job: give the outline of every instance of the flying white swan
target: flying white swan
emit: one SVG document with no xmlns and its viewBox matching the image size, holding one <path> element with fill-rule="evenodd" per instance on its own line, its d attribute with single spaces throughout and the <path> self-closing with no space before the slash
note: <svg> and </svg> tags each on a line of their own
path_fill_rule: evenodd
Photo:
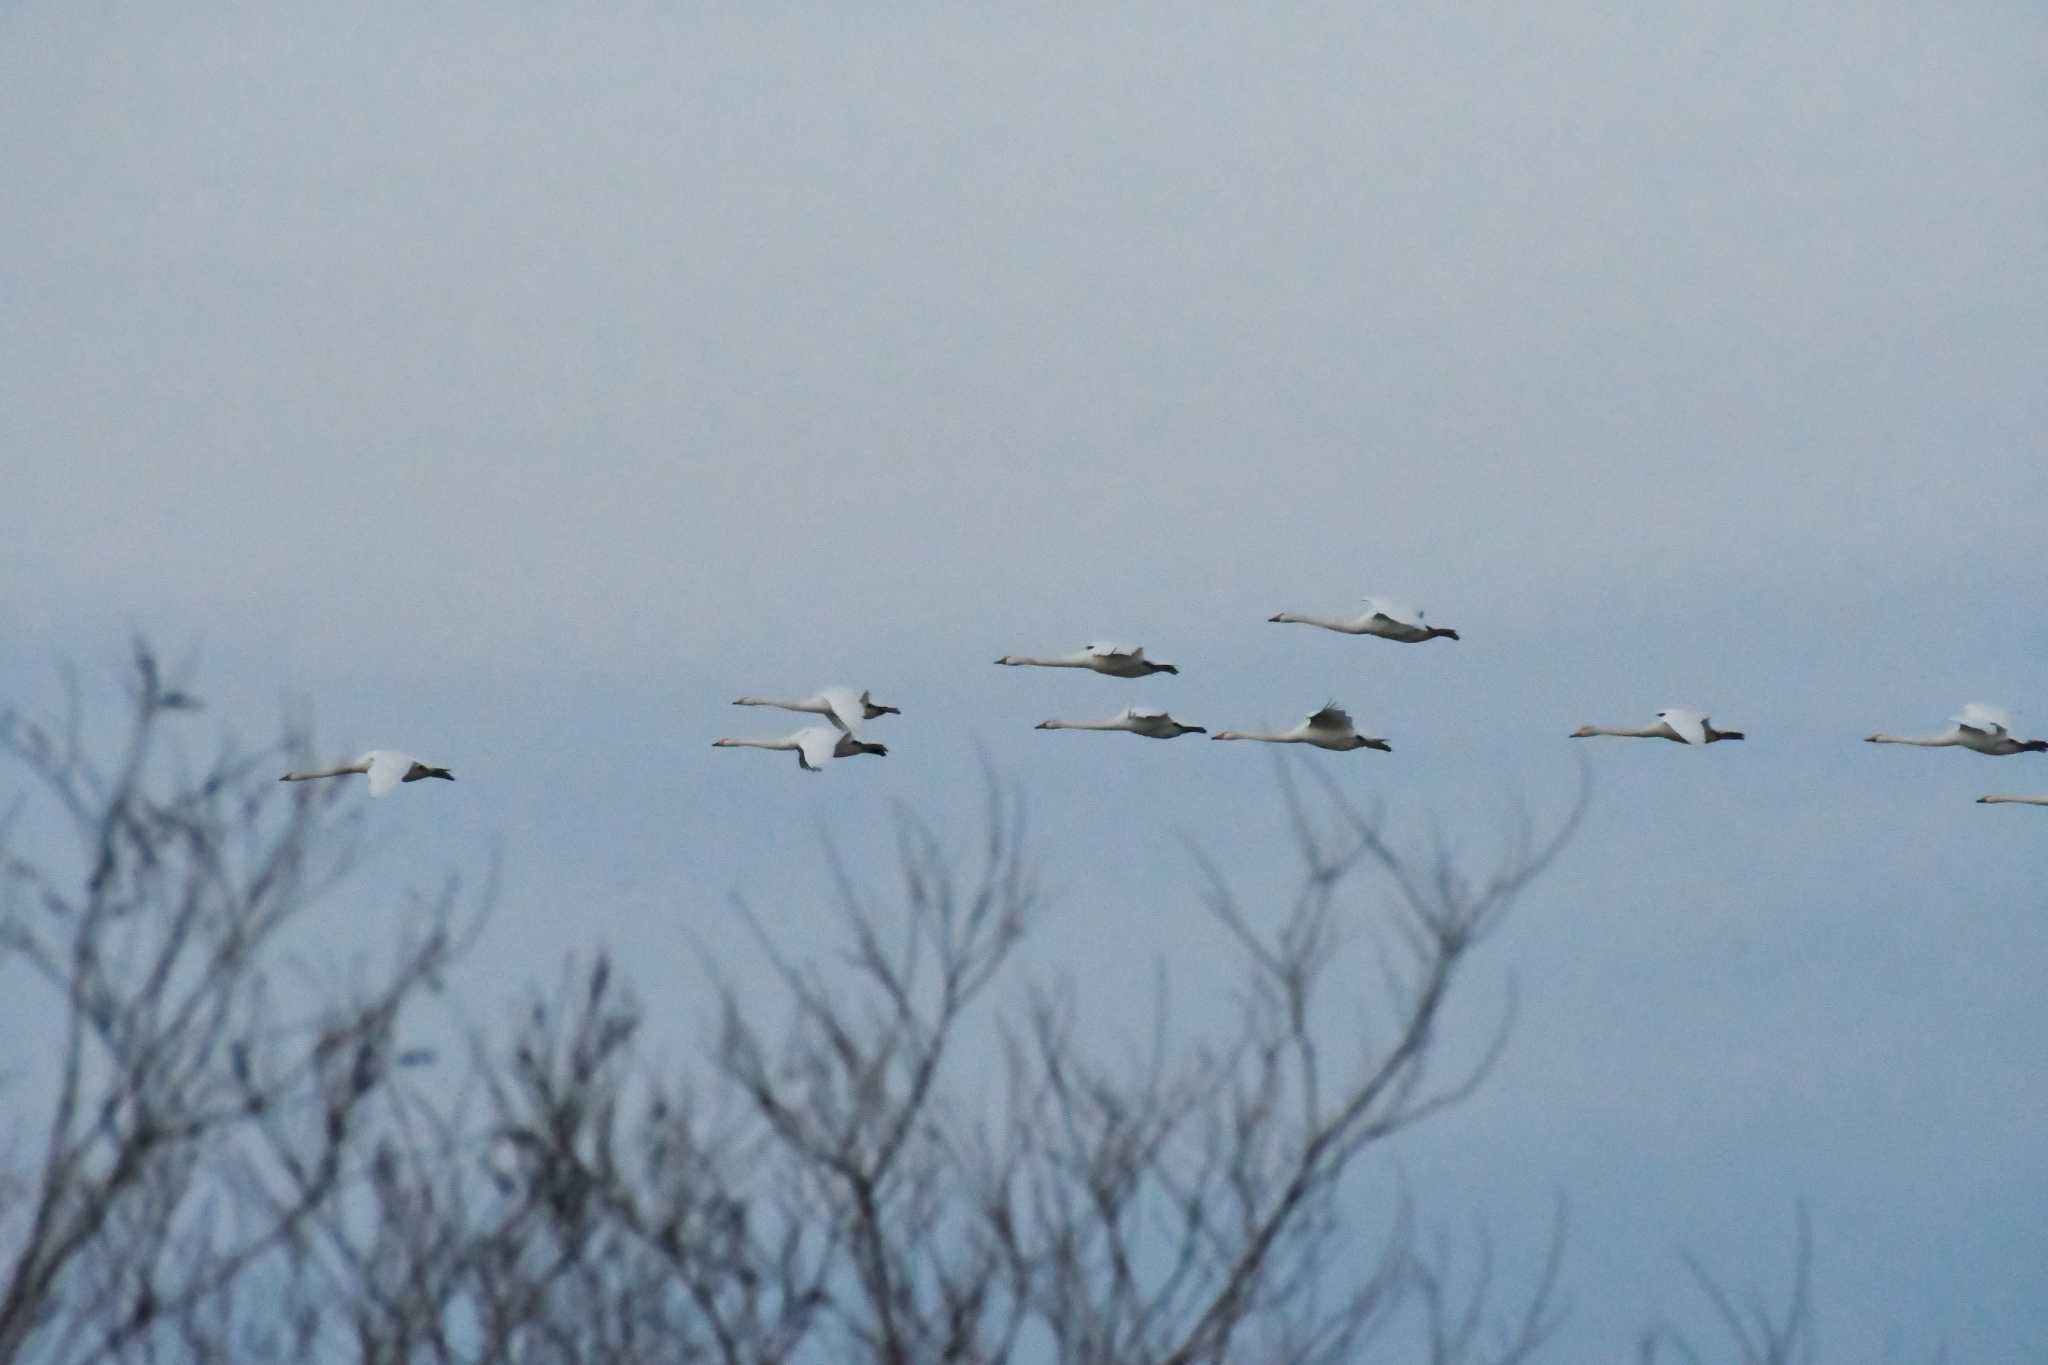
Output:
<svg viewBox="0 0 2048 1365">
<path fill-rule="evenodd" d="M 1208 733 L 1203 727 L 1183 724 L 1175 720 L 1165 710 L 1131 707 L 1105 722 L 1076 722 L 1049 720 L 1040 723 L 1036 728 L 1044 730 L 1062 730 L 1123 731 L 1154 739 L 1172 739 L 1188 733 Z"/>
<path fill-rule="evenodd" d="M 808 699 L 796 701 L 786 701 L 746 696 L 736 699 L 732 704 L 742 706 L 762 706 L 825 716 L 840 732 L 853 733 L 863 721 L 891 714 L 900 714 L 899 708 L 874 703 L 868 690 L 863 690 L 856 694 L 851 688 L 840 686 L 826 687 Z"/>
<path fill-rule="evenodd" d="M 386 796 L 401 783 L 433 778 L 454 781 L 453 775 L 448 769 L 431 767 L 402 752 L 376 749 L 364 754 L 352 763 L 323 770 L 289 771 L 281 777 L 280 781 L 295 782 L 364 772 L 369 778 L 368 789 L 372 797 Z"/>
<path fill-rule="evenodd" d="M 1978 804 L 2000 804 L 2004 803 L 2048 806 L 2048 796 L 2024 796 L 1989 795 L 1978 798 Z"/>
<path fill-rule="evenodd" d="M 1659 738 L 1691 745 L 1704 745 L 1725 740 L 1745 740 L 1743 732 L 1719 730 L 1713 727 L 1708 716 L 1700 711 L 1688 708 L 1667 708 L 1657 712 L 1657 723 L 1645 727 L 1629 728 L 1585 725 L 1574 731 L 1570 737 L 1577 738 L 1601 736 Z"/>
<path fill-rule="evenodd" d="M 2007 756 L 2025 752 L 2048 752 L 2048 740 L 2018 740 L 2010 734 L 2011 716 L 2004 709 L 1979 703 L 1970 703 L 1954 718 L 1950 730 L 1937 735 L 1920 737 L 1900 737 L 1879 732 L 1866 737 L 1866 742 L 1904 744 L 1925 747 L 1963 747 L 1988 756 Z"/>
<path fill-rule="evenodd" d="M 812 726 L 779 738 L 763 739 L 719 738 L 711 747 L 746 747 L 795 751 L 801 768 L 809 771 L 821 771 L 827 762 L 860 754 L 886 756 L 888 749 L 881 744 L 863 742 L 851 734 L 823 726 Z"/>
<path fill-rule="evenodd" d="M 1383 597 L 1366 597 L 1364 611 L 1354 619 L 1338 619 L 1291 612 L 1280 612 L 1267 619 L 1271 622 L 1307 624 L 1346 634 L 1376 636 L 1403 643 L 1418 643 L 1441 637 L 1456 641 L 1461 638 L 1456 630 L 1424 624 L 1422 611 L 1410 609 Z"/>
<path fill-rule="evenodd" d="M 1250 732 L 1222 731 L 1210 736 L 1215 741 L 1245 740 L 1273 743 L 1304 743 L 1336 752 L 1367 748 L 1389 753 L 1392 747 L 1383 739 L 1358 734 L 1351 715 L 1332 701 L 1295 727 L 1276 734 Z"/>
<path fill-rule="evenodd" d="M 1056 657 L 1004 656 L 994 662 L 999 665 L 1068 668 L 1085 668 L 1105 675 L 1122 678 L 1137 678 L 1160 672 L 1178 674 L 1176 665 L 1146 659 L 1142 646 L 1110 642 L 1096 642 L 1075 653 Z"/>
</svg>

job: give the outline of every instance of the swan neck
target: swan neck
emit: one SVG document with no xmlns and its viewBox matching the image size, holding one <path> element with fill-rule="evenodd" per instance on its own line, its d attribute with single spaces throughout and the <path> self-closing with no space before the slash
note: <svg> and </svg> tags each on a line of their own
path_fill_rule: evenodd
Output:
<svg viewBox="0 0 2048 1365">
<path fill-rule="evenodd" d="M 1363 629 L 1359 622 L 1341 620 L 1303 613 L 1283 612 L 1270 619 L 1277 622 L 1305 624 L 1341 632 L 1355 633 Z"/>
<path fill-rule="evenodd" d="M 322 770 L 296 770 L 286 773 L 281 780 L 290 781 L 312 780 L 357 773 L 366 771 L 366 764 L 353 763 Z"/>
</svg>

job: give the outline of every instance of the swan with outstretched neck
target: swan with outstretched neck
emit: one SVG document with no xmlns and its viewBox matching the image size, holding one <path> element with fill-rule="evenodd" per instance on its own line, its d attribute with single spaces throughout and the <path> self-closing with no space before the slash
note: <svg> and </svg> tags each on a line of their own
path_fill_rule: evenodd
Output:
<svg viewBox="0 0 2048 1365">
<path fill-rule="evenodd" d="M 1348 751 L 1367 748 L 1391 753 L 1391 747 L 1386 740 L 1359 734 L 1350 715 L 1333 701 L 1327 704 L 1300 724 L 1288 730 L 1276 733 L 1222 731 L 1210 736 L 1215 741 L 1250 741 L 1270 743 L 1301 743 L 1332 751 Z"/>
<path fill-rule="evenodd" d="M 1142 646 L 1098 641 L 1073 654 L 1049 657 L 1006 655 L 994 661 L 997 665 L 1085 669 L 1117 678 L 1137 678 L 1156 673 L 1179 674 L 1174 664 L 1146 659 Z"/>
<path fill-rule="evenodd" d="M 386 796 L 400 784 L 431 778 L 454 781 L 453 775 L 448 769 L 429 766 L 402 752 L 385 750 L 367 752 L 351 763 L 321 770 L 294 770 L 282 775 L 280 781 L 299 782 L 352 774 L 367 774 L 369 792 L 372 797 Z"/>
<path fill-rule="evenodd" d="M 1426 625 L 1423 612 L 1409 609 L 1386 598 L 1367 597 L 1364 612 L 1354 618 L 1336 618 L 1284 611 L 1269 617 L 1268 622 L 1305 624 L 1345 634 L 1370 635 L 1403 643 L 1419 643 L 1438 638 L 1461 639 L 1457 630 Z"/>
<path fill-rule="evenodd" d="M 2048 796 L 1987 795 L 1977 799 L 1978 804 L 2020 804 L 2038 806 L 2048 806 Z"/>
<path fill-rule="evenodd" d="M 766 707 L 825 716 L 837 730 L 847 733 L 854 733 L 861 723 L 885 715 L 900 715 L 899 708 L 874 702 L 868 689 L 856 693 L 849 687 L 835 686 L 826 688 L 806 699 L 789 701 L 747 696 L 738 697 L 732 705 Z"/>
<path fill-rule="evenodd" d="M 712 747 L 755 748 L 796 752 L 800 768 L 811 772 L 821 771 L 825 764 L 836 758 L 844 758 L 862 754 L 886 757 L 888 751 L 885 745 L 861 741 L 851 733 L 823 726 L 804 728 L 784 737 L 765 739 L 723 738 L 715 740 Z"/>
<path fill-rule="evenodd" d="M 1706 713 L 1694 709 L 1673 707 L 1657 711 L 1655 724 L 1638 727 L 1618 727 L 1585 725 L 1572 732 L 1572 738 L 1599 737 L 1657 738 L 1690 745 L 1705 745 L 1728 740 L 1740 741 L 1746 738 L 1743 732 L 1715 729 Z"/>
<path fill-rule="evenodd" d="M 1170 739 L 1191 733 L 1207 733 L 1204 727 L 1182 724 L 1163 710 L 1133 707 L 1106 721 L 1098 722 L 1063 721 L 1055 719 L 1042 722 L 1035 728 L 1043 730 L 1077 730 L 1126 732 L 1153 739 Z"/>
<path fill-rule="evenodd" d="M 2048 740 L 2019 740 L 2010 733 L 2012 718 L 2004 708 L 1970 702 L 1953 720 L 1949 730 L 1935 735 L 1912 737 L 1896 736 L 1881 732 L 1866 736 L 1866 742 L 1908 745 L 1922 747 L 1959 747 L 1990 756 L 2009 756 L 2027 752 L 2048 752 Z"/>
</svg>

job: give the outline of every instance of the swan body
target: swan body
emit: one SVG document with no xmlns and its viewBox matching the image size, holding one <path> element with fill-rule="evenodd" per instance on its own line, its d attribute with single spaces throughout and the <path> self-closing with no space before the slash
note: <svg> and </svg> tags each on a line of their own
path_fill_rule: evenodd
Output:
<svg viewBox="0 0 2048 1365">
<path fill-rule="evenodd" d="M 2040 806 L 2048 806 L 2048 796 L 2022 796 L 1988 795 L 1977 799 L 1979 804 L 2022 804 Z"/>
<path fill-rule="evenodd" d="M 863 721 L 890 714 L 900 714 L 899 708 L 875 703 L 867 689 L 857 693 L 847 687 L 833 685 L 804 700 L 791 701 L 745 696 L 736 699 L 732 704 L 744 706 L 762 706 L 825 716 L 837 730 L 852 734 Z"/>
<path fill-rule="evenodd" d="M 1281 612 L 1268 618 L 1269 622 L 1306 624 L 1346 634 L 1375 636 L 1403 643 L 1420 643 L 1436 638 L 1461 639 L 1456 630 L 1424 624 L 1422 611 L 1412 610 L 1383 597 L 1367 597 L 1364 612 L 1355 618 L 1347 619 L 1323 617 L 1303 613 Z"/>
<path fill-rule="evenodd" d="M 1211 736 L 1212 740 L 1221 741 L 1241 740 L 1274 743 L 1303 743 L 1333 751 L 1345 751 L 1368 748 L 1390 753 L 1392 747 L 1383 739 L 1358 734 L 1351 716 L 1332 701 L 1298 725 L 1286 731 L 1272 734 L 1251 732 L 1221 731 Z"/>
<path fill-rule="evenodd" d="M 430 778 L 454 781 L 452 773 L 446 768 L 431 767 L 402 752 L 387 750 L 375 750 L 364 754 L 351 763 L 323 770 L 294 770 L 282 775 L 281 781 L 293 782 L 360 773 L 368 775 L 370 796 L 378 797 L 386 796 L 400 784 Z"/>
<path fill-rule="evenodd" d="M 1188 733 L 1208 733 L 1203 727 L 1183 724 L 1174 719 L 1164 710 L 1132 707 L 1126 709 L 1117 716 L 1102 722 L 1076 722 L 1049 720 L 1040 723 L 1036 728 L 1044 730 L 1073 730 L 1122 731 L 1153 739 L 1172 739 Z"/>
<path fill-rule="evenodd" d="M 2048 752 L 2048 740 L 2019 740 L 2010 733 L 2011 715 L 2004 709 L 1980 703 L 1969 703 L 1953 719 L 1950 730 L 1936 735 L 1916 737 L 1901 737 L 1879 732 L 1866 737 L 1866 742 L 1902 744 L 1924 747 L 1961 747 L 1990 756 L 2008 756 L 2025 752 Z"/>
<path fill-rule="evenodd" d="M 1179 674 L 1174 664 L 1146 659 L 1142 646 L 1111 642 L 1096 642 L 1073 654 L 1050 657 L 1018 656 L 1006 655 L 994 661 L 999 665 L 1071 668 L 1084 668 L 1112 677 L 1136 678 L 1158 673 Z"/>
<path fill-rule="evenodd" d="M 850 733 L 824 726 L 812 726 L 779 738 L 762 739 L 720 738 L 711 747 L 750 747 L 774 750 L 788 750 L 796 753 L 800 767 L 807 771 L 821 771 L 830 760 L 864 754 L 887 756 L 887 746 L 861 741 Z"/>
<path fill-rule="evenodd" d="M 1574 731 L 1570 737 L 1579 738 L 1600 736 L 1658 738 L 1689 745 L 1705 745 L 1724 740 L 1745 740 L 1743 732 L 1715 729 L 1706 713 L 1694 709 L 1673 707 L 1658 711 L 1656 722 L 1648 726 L 1631 728 L 1585 725 Z"/>
</svg>

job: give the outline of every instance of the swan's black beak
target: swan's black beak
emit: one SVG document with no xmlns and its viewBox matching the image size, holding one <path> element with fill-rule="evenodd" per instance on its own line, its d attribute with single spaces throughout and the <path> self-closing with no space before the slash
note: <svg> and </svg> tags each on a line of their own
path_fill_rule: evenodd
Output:
<svg viewBox="0 0 2048 1365">
<path fill-rule="evenodd" d="M 1268 622 L 1280 622 L 1282 619 L 1282 614 L 1276 614 L 1268 618 L 1267 617 Z"/>
<path fill-rule="evenodd" d="M 1191 733 L 1196 733 L 1207 734 L 1208 732 L 1205 727 L 1195 726 L 1189 726 L 1186 732 Z"/>
<path fill-rule="evenodd" d="M 900 709 L 893 706 L 876 706 L 875 711 L 877 716 L 882 715 L 901 715 Z"/>
<path fill-rule="evenodd" d="M 1177 667 L 1171 664 L 1161 665 L 1160 671 L 1171 674 L 1178 675 L 1179 671 Z"/>
<path fill-rule="evenodd" d="M 452 772 L 444 768 L 432 768 L 427 771 L 426 776 L 451 781 L 455 780 Z"/>
</svg>

